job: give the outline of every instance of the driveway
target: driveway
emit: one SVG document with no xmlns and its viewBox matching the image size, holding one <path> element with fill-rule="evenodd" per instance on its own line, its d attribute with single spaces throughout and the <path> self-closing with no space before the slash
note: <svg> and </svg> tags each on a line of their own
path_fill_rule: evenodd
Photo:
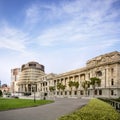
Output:
<svg viewBox="0 0 120 120">
<path fill-rule="evenodd" d="M 57 120 L 57 118 L 61 116 L 69 113 L 74 111 L 75 109 L 79 108 L 84 105 L 88 103 L 89 100 L 87 99 L 80 99 L 76 98 L 78 99 L 72 98 L 58 98 L 60 99 L 56 99 L 54 103 L 49 104 L 36 107 L 20 109 L 13 110 L 3 111 L 0 112 L 0 120 Z"/>
</svg>

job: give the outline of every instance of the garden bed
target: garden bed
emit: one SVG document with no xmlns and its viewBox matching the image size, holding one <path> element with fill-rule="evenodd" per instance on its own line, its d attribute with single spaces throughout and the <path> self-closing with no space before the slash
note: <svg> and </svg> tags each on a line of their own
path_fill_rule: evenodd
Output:
<svg viewBox="0 0 120 120">
<path fill-rule="evenodd" d="M 64 116 L 63 115 L 60 119 L 59 117 L 59 120 L 120 120 L 120 114 L 110 105 L 109 104 L 97 99 L 92 99 L 86 106 L 78 110 L 77 110 L 74 112 L 68 115 Z"/>
</svg>

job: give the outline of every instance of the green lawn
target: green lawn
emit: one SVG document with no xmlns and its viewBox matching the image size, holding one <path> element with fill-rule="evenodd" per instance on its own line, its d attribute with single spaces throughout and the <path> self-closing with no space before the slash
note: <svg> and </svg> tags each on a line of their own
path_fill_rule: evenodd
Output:
<svg viewBox="0 0 120 120">
<path fill-rule="evenodd" d="M 58 119 L 61 120 L 120 120 L 120 113 L 119 113 L 110 105 L 109 104 L 97 99 L 92 99 L 86 106 L 76 111 L 75 112 L 68 115 L 64 116 Z"/>
<path fill-rule="evenodd" d="M 0 112 L 2 110 L 6 110 L 19 108 L 32 107 L 41 105 L 46 104 L 54 102 L 50 100 L 36 100 L 35 104 L 33 100 L 23 99 L 10 99 L 0 98 Z"/>
</svg>

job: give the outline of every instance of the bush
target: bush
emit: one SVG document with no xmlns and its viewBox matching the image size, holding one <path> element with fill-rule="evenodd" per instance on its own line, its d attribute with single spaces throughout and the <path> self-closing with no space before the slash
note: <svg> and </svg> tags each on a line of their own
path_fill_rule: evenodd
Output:
<svg viewBox="0 0 120 120">
<path fill-rule="evenodd" d="M 118 112 L 110 105 L 109 104 L 97 99 L 92 99 L 89 103 L 89 104 L 79 110 L 78 110 L 71 114 L 66 116 L 61 117 L 59 120 L 120 120 L 120 116 Z"/>
<path fill-rule="evenodd" d="M 1 90 L 0 89 L 0 98 L 3 94 Z"/>
<path fill-rule="evenodd" d="M 25 94 L 24 92 L 24 96 L 30 96 L 32 94 L 30 92 L 26 92 Z"/>
</svg>

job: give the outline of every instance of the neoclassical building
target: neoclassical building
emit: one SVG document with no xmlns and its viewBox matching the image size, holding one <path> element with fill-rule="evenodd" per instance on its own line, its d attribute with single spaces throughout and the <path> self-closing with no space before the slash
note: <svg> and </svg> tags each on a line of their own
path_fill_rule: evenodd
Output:
<svg viewBox="0 0 120 120">
<path fill-rule="evenodd" d="M 34 91 L 38 97 L 43 97 L 43 96 L 45 92 L 48 98 L 52 95 L 53 95 L 57 97 L 80 97 L 85 96 L 85 91 L 83 87 L 82 88 L 82 83 L 85 81 L 89 81 L 91 77 L 96 77 L 102 80 L 99 86 L 96 86 L 95 95 L 95 97 L 120 97 L 120 52 L 114 51 L 116 52 L 113 52 L 98 56 L 90 60 L 88 60 L 85 67 L 78 69 L 77 69 L 60 74 L 52 74 L 54 73 L 47 74 L 45 73 L 44 66 L 36 62 L 28 62 L 28 63 L 21 66 L 21 68 L 12 69 L 11 72 L 11 77 L 12 81 L 11 84 L 12 88 L 12 92 L 17 93 L 23 94 L 25 93 L 29 93 L 32 95 Z M 78 82 L 79 84 L 78 88 L 73 87 L 72 90 L 69 85 L 69 81 Z M 87 91 L 87 96 L 93 97 L 93 89 L 91 85 L 90 86 Z M 57 86 L 58 83 L 62 83 L 60 84 L 65 85 L 65 89 L 63 90 L 58 89 Z M 54 87 L 54 91 L 50 91 L 49 87 Z"/>
</svg>

